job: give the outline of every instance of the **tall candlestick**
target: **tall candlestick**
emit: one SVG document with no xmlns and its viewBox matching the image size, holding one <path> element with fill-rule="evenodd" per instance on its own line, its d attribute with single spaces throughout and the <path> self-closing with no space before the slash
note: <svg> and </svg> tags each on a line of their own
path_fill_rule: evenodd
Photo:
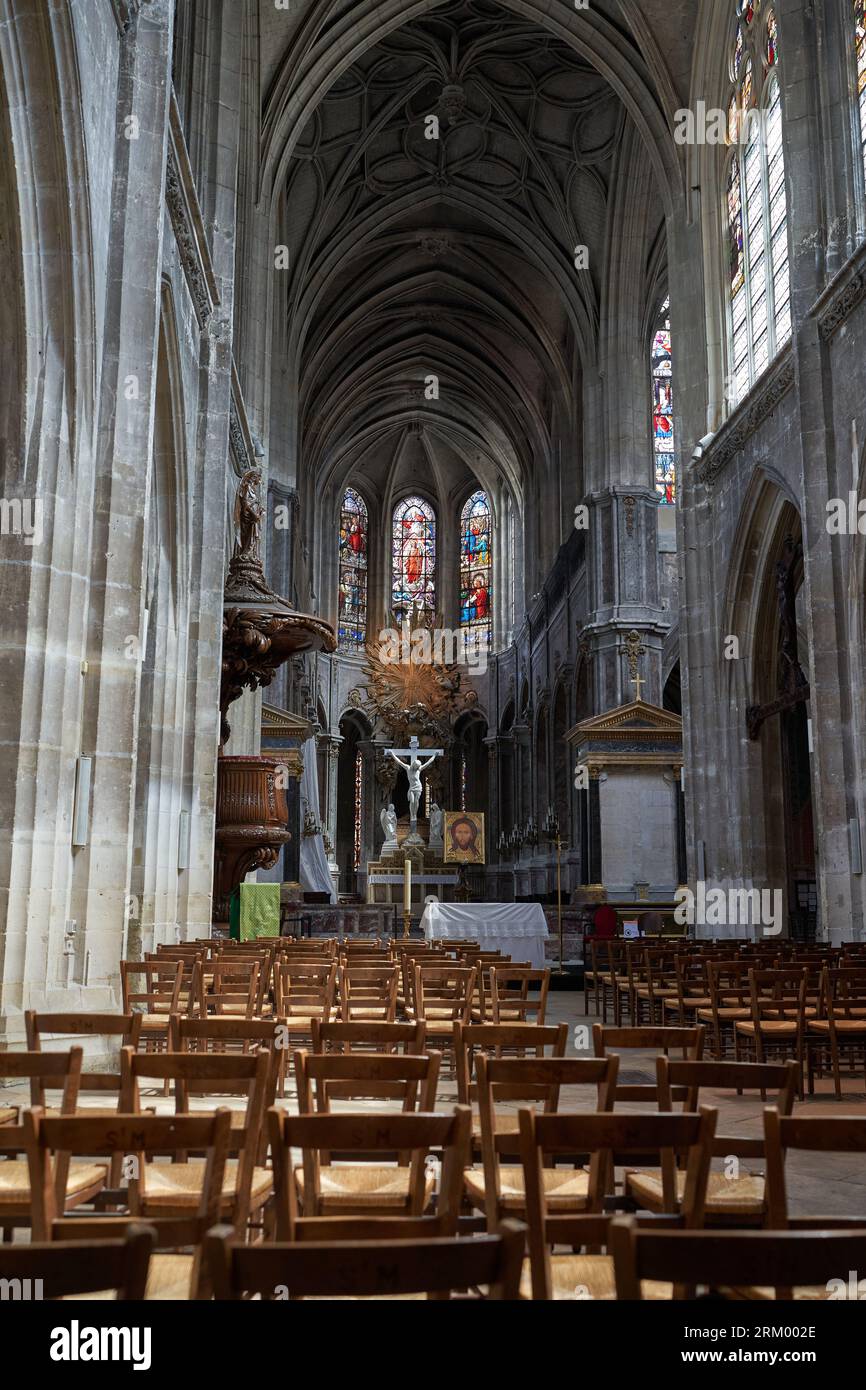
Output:
<svg viewBox="0 0 866 1390">
<path fill-rule="evenodd" d="M 404 913 L 411 913 L 411 889 L 412 867 L 411 860 L 405 858 L 404 863 Z"/>
</svg>

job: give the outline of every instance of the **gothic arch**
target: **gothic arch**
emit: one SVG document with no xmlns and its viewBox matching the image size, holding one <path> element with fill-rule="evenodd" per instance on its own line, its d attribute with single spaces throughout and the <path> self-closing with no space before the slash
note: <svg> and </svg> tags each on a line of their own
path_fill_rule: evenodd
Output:
<svg viewBox="0 0 866 1390">
<path fill-rule="evenodd" d="M 803 826 L 791 807 L 792 787 L 798 783 L 800 799 L 810 801 L 808 755 L 805 746 L 805 719 L 808 706 L 801 704 L 766 719 L 757 738 L 748 737 L 745 713 L 750 706 L 766 705 L 778 697 L 780 618 L 776 565 L 783 554 L 787 536 L 799 542 L 802 532 L 798 508 L 780 480 L 764 469 L 756 472 L 743 500 L 723 610 L 722 640 L 737 637 L 740 657 L 726 660 L 720 651 L 722 705 L 729 711 L 725 739 L 731 773 L 742 789 L 736 816 L 751 832 L 741 834 L 743 847 L 742 878 L 782 891 L 786 917 L 794 907 L 791 897 L 795 872 L 793 838 L 803 838 Z M 808 653 L 801 633 L 799 658 L 808 679 Z M 795 569 L 795 584 L 802 594 L 802 560 Z"/>
<path fill-rule="evenodd" d="M 781 477 L 767 469 L 755 470 L 742 502 L 728 570 L 724 603 L 724 632 L 739 638 L 740 660 L 725 663 L 735 671 L 741 664 L 749 684 L 768 690 L 769 674 L 762 667 L 766 651 L 769 624 L 772 628 L 772 613 L 765 596 L 769 574 L 785 535 L 794 530 L 799 536 L 801 529 L 795 499 Z"/>
</svg>

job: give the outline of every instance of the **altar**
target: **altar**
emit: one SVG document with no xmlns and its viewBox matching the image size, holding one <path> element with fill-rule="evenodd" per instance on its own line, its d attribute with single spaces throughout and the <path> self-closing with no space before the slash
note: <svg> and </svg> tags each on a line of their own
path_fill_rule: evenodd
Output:
<svg viewBox="0 0 866 1390">
<path fill-rule="evenodd" d="M 549 935 L 543 908 L 537 903 L 506 904 L 498 903 L 449 903 L 433 902 L 426 905 L 420 923 L 425 939 L 463 939 L 477 942 L 486 949 L 500 950 L 516 961 L 528 961 L 533 968 L 543 968 L 545 964 L 545 941 Z"/>
</svg>

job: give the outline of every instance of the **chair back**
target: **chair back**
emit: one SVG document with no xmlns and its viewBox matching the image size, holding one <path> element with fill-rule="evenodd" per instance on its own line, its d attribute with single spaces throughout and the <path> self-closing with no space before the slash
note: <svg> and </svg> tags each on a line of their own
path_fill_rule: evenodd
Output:
<svg viewBox="0 0 866 1390">
<path fill-rule="evenodd" d="M 237 1243 L 231 1231 L 219 1227 L 208 1235 L 206 1252 L 216 1299 L 246 1299 L 256 1293 L 263 1298 L 346 1297 L 392 1298 L 417 1293 L 444 1299 L 469 1287 L 486 1286 L 486 1299 L 518 1299 L 526 1228 L 515 1222 L 504 1222 L 497 1235 L 463 1238 L 348 1240 L 311 1243 L 277 1243 L 253 1246 Z"/>
<path fill-rule="evenodd" d="M 180 960 L 165 962 L 159 960 L 147 962 L 120 961 L 120 970 L 123 1013 L 140 1012 L 151 1014 L 165 1014 L 168 1026 L 168 1016 L 179 1011 L 184 972 L 184 962 Z"/>
<path fill-rule="evenodd" d="M 454 1025 L 454 1051 L 459 1104 L 469 1104 L 477 1099 L 477 1086 L 473 1079 L 476 1055 L 483 1052 L 496 1058 L 508 1056 L 565 1057 L 568 1040 L 568 1025 L 564 1022 L 557 1025 L 543 1026 L 539 1025 L 474 1023 L 465 1025 L 457 1021 Z"/>
<path fill-rule="evenodd" d="M 541 1114 L 521 1108 L 519 1112 L 521 1159 L 533 1182 L 527 1186 L 527 1218 L 530 1211 L 530 1192 L 537 1207 L 533 1218 L 537 1229 L 549 1233 L 554 1219 L 544 1211 L 544 1192 L 539 1170 L 554 1163 L 558 1156 L 591 1155 L 587 1211 L 601 1213 L 607 1199 L 614 1196 L 612 1187 L 614 1166 L 631 1156 L 642 1159 L 651 1151 L 661 1171 L 664 1212 L 682 1216 L 687 1226 L 699 1227 L 703 1224 L 708 1180 L 718 1111 L 704 1106 L 697 1114 L 612 1112 Z M 677 1155 L 685 1156 L 685 1184 L 681 1196 L 678 1192 Z"/>
<path fill-rule="evenodd" d="M 421 1019 L 434 1017 L 438 1020 L 448 1019 L 468 1023 L 471 1018 L 471 1010 L 476 974 L 474 967 L 415 964 L 415 1004 L 416 1016 Z"/>
<path fill-rule="evenodd" d="M 675 1097 L 684 1095 L 682 1112 L 698 1112 L 701 1088 L 708 1087 L 714 1091 L 731 1090 L 738 1095 L 750 1091 L 758 1091 L 765 1100 L 767 1091 L 777 1092 L 774 1104 L 782 1115 L 791 1115 L 798 1088 L 798 1069 L 794 1060 L 773 1064 L 717 1060 L 680 1061 L 664 1056 L 656 1058 L 659 1110 L 673 1111 Z M 765 1159 L 765 1146 L 763 1136 L 748 1136 L 738 1130 L 733 1133 L 716 1133 L 713 1150 L 714 1157 L 748 1157 Z"/>
<path fill-rule="evenodd" d="M 317 1017 L 324 1022 L 329 1022 L 335 1005 L 337 962 L 329 957 L 315 963 L 303 963 L 292 961 L 278 965 L 275 972 L 276 1012 L 282 1019 L 291 1020 L 293 1016 Z"/>
<path fill-rule="evenodd" d="M 373 1100 L 399 1102 L 404 1112 L 434 1111 L 441 1053 L 433 1052 L 420 1056 L 350 1052 L 346 1054 L 299 1051 L 294 1054 L 299 1114 L 330 1113 L 331 1100 Z"/>
<path fill-rule="evenodd" d="M 790 1212 L 786 1176 L 786 1159 L 789 1151 L 814 1154 L 843 1153 L 866 1154 L 866 1116 L 821 1116 L 781 1115 L 777 1109 L 768 1106 L 764 1111 L 768 1224 L 777 1230 L 863 1226 L 866 1222 L 862 1216 L 841 1218 L 813 1215 L 795 1218 Z"/>
<path fill-rule="evenodd" d="M 611 1056 L 610 1049 L 616 1049 L 616 1056 L 631 1051 L 679 1051 L 683 1059 L 698 1060 L 702 1057 L 705 1031 L 703 1025 L 687 1026 L 662 1026 L 616 1027 L 595 1023 L 593 1027 L 593 1046 L 595 1057 Z M 618 1082 L 614 1099 L 616 1103 L 641 1102 L 658 1102 L 658 1091 L 657 1080 Z M 674 1092 L 674 1099 L 684 1099 L 684 1092 Z"/>
<path fill-rule="evenodd" d="M 71 1037 L 82 1038 L 99 1037 L 119 1039 L 118 1046 L 139 1047 L 142 1014 L 138 1013 L 123 1014 L 72 1012 L 51 1013 L 28 1010 L 25 1014 L 25 1026 L 28 1050 L 41 1052 L 42 1039 L 50 1034 L 65 1039 Z M 79 1091 L 120 1093 L 120 1071 L 82 1072 L 79 1079 Z M 46 1108 L 46 1091 L 51 1084 L 35 1076 L 31 1080 L 31 1105 Z"/>
<path fill-rule="evenodd" d="M 662 1281 L 674 1284 L 674 1299 L 694 1299 L 696 1285 L 707 1290 L 761 1287 L 773 1287 L 778 1297 L 790 1298 L 792 1285 L 808 1286 L 842 1284 L 848 1271 L 862 1269 L 866 1254 L 866 1228 L 855 1232 L 697 1231 L 660 1231 L 649 1226 L 640 1228 L 634 1218 L 618 1217 L 611 1225 L 611 1243 L 614 1259 L 617 1299 L 638 1300 L 644 1297 L 642 1281 Z"/>
<path fill-rule="evenodd" d="M 64 1243 L 41 1241 L 24 1244 L 0 1244 L 0 1281 L 30 1288 L 37 1286 L 41 1299 L 56 1300 L 110 1291 L 114 1293 L 115 1301 L 141 1301 L 145 1299 L 150 1258 L 156 1237 L 155 1228 L 138 1223 L 128 1225 L 124 1239 L 100 1241 L 97 1245 L 88 1240 Z"/>
<path fill-rule="evenodd" d="M 520 968 L 509 965 L 493 967 L 490 972 L 490 984 L 492 1015 L 494 1024 L 514 1022 L 544 1025 L 551 971 L 547 969 Z M 530 990 L 537 990 L 537 994 L 530 994 Z"/>
<path fill-rule="evenodd" d="M 406 1195 L 401 1208 L 388 1207 L 395 1234 L 407 1240 L 432 1236 L 454 1236 L 458 1228 L 464 1169 L 469 1159 L 471 1117 L 468 1108 L 457 1106 L 451 1114 L 421 1113 L 368 1113 L 291 1115 L 273 1108 L 268 1115 L 275 1180 L 277 1239 L 285 1240 L 336 1238 L 363 1238 L 369 1234 L 369 1220 L 355 1217 L 327 1217 L 322 1220 L 322 1154 L 357 1155 L 368 1162 L 371 1155 L 410 1154 L 410 1171 Z M 434 1216 L 424 1217 L 428 1193 L 427 1160 L 433 1154 L 441 1154 L 441 1173 Z M 303 1166 L 303 1216 L 300 1211 L 292 1150 L 301 1150 Z M 376 1224 L 384 1231 L 384 1219 Z"/>
<path fill-rule="evenodd" d="M 374 966 L 346 964 L 341 966 L 339 980 L 341 1016 L 346 1023 L 356 1017 L 363 1021 L 393 1022 L 396 1016 L 398 981 L 398 969 L 395 965 Z"/>
</svg>

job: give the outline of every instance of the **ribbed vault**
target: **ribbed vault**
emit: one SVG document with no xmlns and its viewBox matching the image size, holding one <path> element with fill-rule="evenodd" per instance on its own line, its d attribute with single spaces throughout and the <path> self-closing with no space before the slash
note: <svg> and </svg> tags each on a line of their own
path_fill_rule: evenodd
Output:
<svg viewBox="0 0 866 1390">
<path fill-rule="evenodd" d="M 567 533 L 567 516 L 586 481 L 580 444 L 585 373 L 600 373 L 615 180 L 626 130 L 645 145 L 663 187 L 651 187 L 633 239 L 637 279 L 650 275 L 646 252 L 657 237 L 678 176 L 663 136 L 671 82 L 652 82 L 655 52 L 650 38 L 639 51 L 613 0 L 576 15 L 514 0 L 448 0 L 443 4 L 403 4 L 401 24 L 393 7 L 332 3 L 310 7 L 281 63 L 275 67 L 264 109 L 261 171 L 262 199 L 273 198 L 274 243 L 287 248 L 288 270 L 276 278 L 275 343 L 280 364 L 273 403 L 306 506 L 329 524 L 346 483 L 364 481 L 369 501 L 386 514 L 400 488 L 425 484 L 437 506 L 451 508 L 473 487 L 483 486 L 520 515 L 546 515 L 540 538 L 523 537 L 531 593 Z M 319 593 L 327 578 L 314 554 Z"/>
</svg>

